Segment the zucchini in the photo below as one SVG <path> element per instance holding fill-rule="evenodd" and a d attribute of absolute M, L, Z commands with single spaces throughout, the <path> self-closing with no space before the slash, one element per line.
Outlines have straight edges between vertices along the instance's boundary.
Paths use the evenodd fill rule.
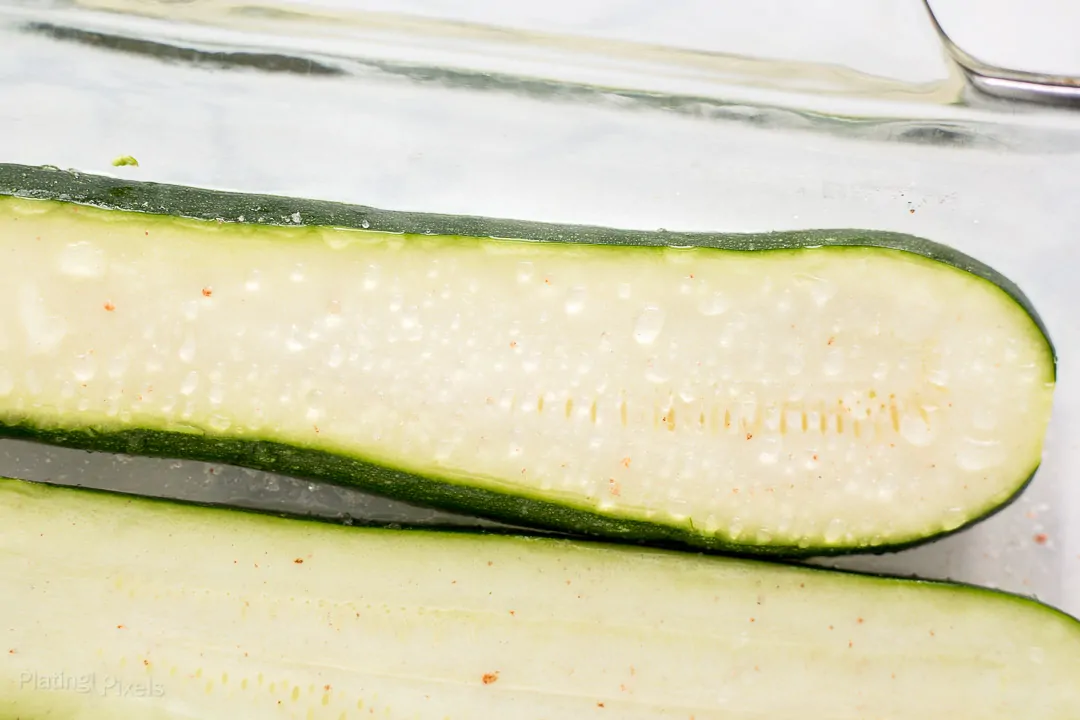
<path fill-rule="evenodd" d="M 1024 488 L 1039 464 L 1055 386 L 1055 353 L 1040 320 L 1020 290 L 993 270 L 949 248 L 910 236 L 864 231 L 821 231 L 751 235 L 656 233 L 401 213 L 308 200 L 236 194 L 15 166 L 0 166 L 0 250 L 9 300 L 0 310 L 0 424 L 3 434 L 86 449 L 225 462 L 351 485 L 388 497 L 555 531 L 740 552 L 803 555 L 891 549 L 955 531 L 1001 508 Z"/>
<path fill-rule="evenodd" d="M 775 563 L 565 539 L 407 529 L 359 528 L 3 479 L 0 483 L 0 617 L 0 717 L 131 720 L 266 718 L 354 718 L 575 720 L 579 718 L 734 720 L 926 720 L 1067 720 L 1080 716 L 1080 622 L 1033 600 L 968 586 L 852 574 Z"/>

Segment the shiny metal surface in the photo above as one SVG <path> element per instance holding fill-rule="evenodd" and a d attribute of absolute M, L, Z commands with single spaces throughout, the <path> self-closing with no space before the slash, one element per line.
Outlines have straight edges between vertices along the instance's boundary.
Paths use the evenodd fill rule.
<path fill-rule="evenodd" d="M 1080 107 L 1080 45 L 1064 34 L 1063 27 L 1075 28 L 1080 12 L 1073 3 L 1042 0 L 1033 9 L 1024 7 L 1027 3 L 1007 1 L 998 3 L 998 8 L 1011 11 L 995 18 L 996 22 L 987 23 L 983 16 L 986 9 L 980 6 L 978 13 L 963 14 L 963 0 L 926 0 L 929 15 L 952 59 L 962 68 L 971 87 L 988 96 L 1027 103 Z M 1001 57 L 1002 62 L 990 62 L 987 57 Z M 1030 22 L 1030 15 L 1036 15 L 1038 22 Z M 1016 45 L 1023 49 L 1018 55 L 1015 51 Z"/>

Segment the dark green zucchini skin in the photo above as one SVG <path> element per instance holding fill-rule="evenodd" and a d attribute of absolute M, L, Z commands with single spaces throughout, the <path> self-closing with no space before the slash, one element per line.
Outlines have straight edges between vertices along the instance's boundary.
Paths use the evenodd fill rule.
<path fill-rule="evenodd" d="M 694 247 L 753 252 L 831 246 L 877 247 L 908 252 L 959 268 L 1001 287 L 1030 316 L 1046 341 L 1056 380 L 1057 355 L 1045 325 L 1026 295 L 1013 282 L 984 263 L 944 245 L 926 239 L 899 233 L 850 229 L 826 229 L 748 234 L 656 232 L 541 223 L 465 216 L 399 212 L 333 202 L 231 192 L 129 180 L 46 167 L 0 164 L 0 195 L 67 202 L 101 208 L 207 220 L 297 227 L 293 214 L 300 213 L 303 225 L 362 229 L 411 235 L 453 235 L 516 239 L 524 241 L 654 247 Z M 605 516 L 540 500 L 431 479 L 349 457 L 268 441 L 225 438 L 143 429 L 103 432 L 91 427 L 75 430 L 41 428 L 28 421 L 0 425 L 0 436 L 90 451 L 217 462 L 353 487 L 371 493 L 419 505 L 498 520 L 512 525 L 648 545 L 752 556 L 797 557 L 890 552 L 930 542 L 961 531 L 1001 511 L 1023 493 L 1038 469 L 1037 465 L 1011 498 L 958 528 L 877 546 L 802 547 L 779 544 L 763 545 L 737 543 L 681 528 Z"/>
<path fill-rule="evenodd" d="M 236 439 L 141 429 L 101 432 L 91 427 L 75 430 L 45 429 L 32 424 L 0 424 L 0 436 L 89 451 L 220 463 L 266 471 L 278 474 L 354 487 L 363 491 L 416 505 L 496 520 L 530 531 L 548 530 L 581 538 L 591 537 L 631 544 L 751 557 L 797 558 L 859 554 L 882 554 L 918 546 L 964 530 L 1000 512 L 1022 495 L 1034 476 L 1034 471 L 1010 498 L 987 513 L 953 530 L 877 546 L 853 546 L 803 547 L 780 544 L 768 545 L 733 543 L 720 537 L 695 533 L 689 529 L 601 515 L 529 497 L 501 493 L 464 484 L 453 484 L 348 457 L 271 441 Z"/>

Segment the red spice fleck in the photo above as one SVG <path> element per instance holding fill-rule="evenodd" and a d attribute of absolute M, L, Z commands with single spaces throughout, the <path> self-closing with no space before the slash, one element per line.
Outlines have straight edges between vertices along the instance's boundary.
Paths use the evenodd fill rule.
<path fill-rule="evenodd" d="M 860 617 L 861 618 L 857 618 L 857 622 L 858 624 L 862 624 L 864 623 L 864 619 Z"/>
<path fill-rule="evenodd" d="M 509 613 L 511 616 L 515 616 L 516 614 L 514 610 L 510 610 Z"/>
<path fill-rule="evenodd" d="M 323 686 L 324 691 L 329 692 L 331 689 L 331 685 L 328 684 Z"/>
<path fill-rule="evenodd" d="M 616 482 L 614 478 L 609 478 L 609 491 L 611 495 L 615 496 L 619 496 L 621 492 L 620 484 Z"/>
<path fill-rule="evenodd" d="M 13 648 L 9 649 L 9 654 L 16 654 L 16 650 Z"/>
<path fill-rule="evenodd" d="M 597 706 L 600 708 L 604 708 L 605 706 L 603 702 L 597 702 Z"/>
<path fill-rule="evenodd" d="M 115 310 L 115 305 L 111 302 L 110 301 L 106 301 L 103 306 L 105 310 L 111 312 Z"/>
<path fill-rule="evenodd" d="M 119 624 L 115 627 L 117 627 L 117 629 L 126 629 L 124 625 L 123 624 Z"/>
<path fill-rule="evenodd" d="M 753 436 L 752 433 L 747 433 L 746 436 L 746 440 L 751 440 Z"/>
<path fill-rule="evenodd" d="M 498 671 L 491 673 L 485 673 L 482 677 L 482 681 L 485 685 L 493 683 L 497 681 L 499 673 Z"/>
<path fill-rule="evenodd" d="M 544 283 L 550 285 L 551 283 L 551 282 L 550 278 L 545 278 Z"/>
<path fill-rule="evenodd" d="M 624 468 L 629 468 L 631 463 L 631 458 L 629 457 L 624 457 L 621 462 Z"/>
<path fill-rule="evenodd" d="M 487 561 L 487 564 L 489 567 L 493 565 L 493 561 L 489 561 L 491 560 Z"/>
<path fill-rule="evenodd" d="M 849 640 L 848 647 L 851 648 L 853 647 L 853 642 Z"/>
<path fill-rule="evenodd" d="M 749 618 L 749 620 L 752 623 L 756 622 L 756 619 L 753 617 Z"/>
<path fill-rule="evenodd" d="M 827 345 L 833 345 L 835 338 L 830 336 L 827 342 Z"/>
<path fill-rule="evenodd" d="M 209 297 L 211 296 L 213 291 L 211 287 L 204 287 L 201 292 L 204 297 Z"/>
<path fill-rule="evenodd" d="M 930 636 L 935 636 L 935 632 L 932 630 L 929 631 Z"/>
<path fill-rule="evenodd" d="M 143 662 L 144 666 L 147 666 L 147 668 L 150 664 L 148 660 L 144 658 Z"/>
<path fill-rule="evenodd" d="M 314 430 L 318 435 L 320 432 L 320 431 L 317 425 L 313 425 Z"/>
<path fill-rule="evenodd" d="M 916 209 L 912 208 L 908 210 L 910 214 L 914 214 Z"/>
<path fill-rule="evenodd" d="M 297 558 L 293 560 L 295 564 L 301 564 L 305 561 L 301 558 Z"/>
<path fill-rule="evenodd" d="M 1045 545 L 1048 541 L 1048 535 L 1044 533 L 1039 533 L 1034 536 L 1034 540 L 1037 544 L 1041 545 Z"/>
<path fill-rule="evenodd" d="M 833 625 L 829 625 L 828 628 L 831 632 L 834 628 L 834 626 Z"/>
<path fill-rule="evenodd" d="M 149 234 L 149 232 L 148 231 L 144 231 L 144 236 L 148 236 Z"/>
<path fill-rule="evenodd" d="M 517 342 L 515 341 L 511 341 L 508 345 L 512 348 L 516 348 L 517 346 Z"/>
<path fill-rule="evenodd" d="M 760 667 L 757 665 L 755 665 L 754 668 L 754 670 L 760 672 Z"/>

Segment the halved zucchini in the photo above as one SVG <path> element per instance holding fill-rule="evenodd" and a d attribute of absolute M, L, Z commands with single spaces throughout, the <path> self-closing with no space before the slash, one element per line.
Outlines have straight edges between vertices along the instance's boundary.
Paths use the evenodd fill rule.
<path fill-rule="evenodd" d="M 816 554 L 897 547 L 948 533 L 988 515 L 1019 493 L 1039 464 L 1055 380 L 1055 354 L 1031 305 L 1009 281 L 968 257 L 915 237 L 858 231 L 733 235 L 679 235 L 396 213 L 313 201 L 242 195 L 0 165 L 0 278 L 9 298 L 0 310 L 0 423 L 5 434 L 89 449 L 222 461 L 349 484 L 391 497 L 556 530 L 765 553 Z"/>
<path fill-rule="evenodd" d="M 769 563 L 556 539 L 339 526 L 2 479 L 0 486 L 0 717 L 111 720 L 324 718 L 576 720 L 586 718 L 709 720 L 1019 720 L 1069 720 L 1080 716 L 1080 622 L 1031 600 L 967 586 L 874 577 Z"/>

